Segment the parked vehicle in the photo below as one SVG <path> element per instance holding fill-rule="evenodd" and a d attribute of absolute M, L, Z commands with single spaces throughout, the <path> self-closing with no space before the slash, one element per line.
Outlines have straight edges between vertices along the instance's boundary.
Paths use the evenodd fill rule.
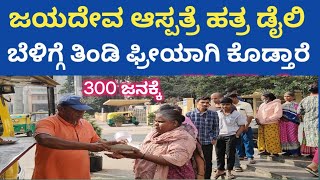
<path fill-rule="evenodd" d="M 34 113 L 24 114 L 14 114 L 10 115 L 10 116 L 12 120 L 15 134 L 25 134 L 29 137 L 30 137 L 34 134 L 35 128 L 35 123 L 39 120 L 44 118 L 48 116 L 48 112 L 32 112 Z"/>
<path fill-rule="evenodd" d="M 139 122 L 135 116 L 133 116 L 133 112 L 131 111 L 126 111 L 124 112 L 114 112 L 108 113 L 107 117 L 107 121 L 108 125 L 113 127 L 113 126 L 117 125 L 115 124 L 116 122 L 114 118 L 115 117 L 119 115 L 123 115 L 125 117 L 122 123 L 125 124 L 131 124 L 131 123 L 138 126 Z"/>

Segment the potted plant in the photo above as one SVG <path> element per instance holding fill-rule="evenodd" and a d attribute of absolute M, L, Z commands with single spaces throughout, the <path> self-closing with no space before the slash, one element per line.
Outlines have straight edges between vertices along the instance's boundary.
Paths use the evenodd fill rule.
<path fill-rule="evenodd" d="M 102 156 L 97 153 L 93 152 L 89 152 L 90 162 L 90 172 L 95 172 L 100 171 L 102 170 L 103 158 Z M 95 121 L 90 119 L 90 115 L 86 114 L 85 113 L 84 118 L 88 120 L 93 127 L 98 136 L 101 137 L 102 129 Z"/>
<path fill-rule="evenodd" d="M 153 112 L 151 113 L 149 113 L 148 116 L 148 125 L 152 125 L 155 119 L 155 113 Z"/>
<path fill-rule="evenodd" d="M 117 127 L 121 127 L 122 125 L 126 120 L 126 118 L 121 114 L 116 114 L 112 119 Z"/>

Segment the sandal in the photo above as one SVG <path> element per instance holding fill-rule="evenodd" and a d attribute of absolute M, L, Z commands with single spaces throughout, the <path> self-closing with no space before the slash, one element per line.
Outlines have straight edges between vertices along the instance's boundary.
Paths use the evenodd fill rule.
<path fill-rule="evenodd" d="M 315 176 L 319 177 L 318 171 L 319 170 L 315 171 L 308 167 L 307 167 L 304 169 Z"/>
<path fill-rule="evenodd" d="M 243 172 L 243 171 L 242 167 L 236 167 L 235 170 L 235 172 Z"/>
<path fill-rule="evenodd" d="M 294 154 L 290 155 L 291 157 L 296 158 L 300 156 L 299 154 Z"/>
<path fill-rule="evenodd" d="M 249 160 L 249 164 L 255 164 L 256 162 L 254 159 L 250 158 Z"/>
<path fill-rule="evenodd" d="M 269 157 L 279 157 L 279 154 L 270 154 Z"/>
<path fill-rule="evenodd" d="M 281 155 L 283 156 L 291 156 L 291 154 L 287 152 L 286 152 Z"/>
<path fill-rule="evenodd" d="M 216 173 L 214 177 L 214 179 L 217 179 L 221 176 L 225 176 L 226 174 L 226 172 L 222 172 L 224 173 L 218 174 Z"/>
<path fill-rule="evenodd" d="M 258 153 L 258 155 L 269 155 L 271 154 L 265 151 L 262 152 Z"/>
<path fill-rule="evenodd" d="M 313 158 L 315 156 L 311 155 L 308 155 L 305 157 L 309 158 Z"/>
<path fill-rule="evenodd" d="M 236 178 L 235 175 L 231 174 L 227 174 L 226 178 L 227 176 L 227 179 L 235 179 Z"/>

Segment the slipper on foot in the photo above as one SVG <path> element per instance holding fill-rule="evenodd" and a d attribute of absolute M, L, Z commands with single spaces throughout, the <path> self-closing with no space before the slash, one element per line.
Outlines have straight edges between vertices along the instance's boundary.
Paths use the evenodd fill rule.
<path fill-rule="evenodd" d="M 315 176 L 319 177 L 318 171 L 315 171 L 308 167 L 307 167 L 304 169 Z"/>
<path fill-rule="evenodd" d="M 221 173 L 223 174 L 215 174 L 214 178 L 217 179 L 221 176 L 225 176 L 226 174 L 226 172 Z"/>

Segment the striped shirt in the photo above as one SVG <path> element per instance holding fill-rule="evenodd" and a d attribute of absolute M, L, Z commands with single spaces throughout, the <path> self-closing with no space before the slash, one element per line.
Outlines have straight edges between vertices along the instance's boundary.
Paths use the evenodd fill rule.
<path fill-rule="evenodd" d="M 212 140 L 216 140 L 219 133 L 219 118 L 217 112 L 216 112 L 209 110 L 206 111 L 202 113 L 196 108 L 196 109 L 192 111 L 187 113 L 186 116 L 189 117 L 198 130 L 198 138 L 202 146 L 203 145 L 208 145 L 212 143 Z"/>

